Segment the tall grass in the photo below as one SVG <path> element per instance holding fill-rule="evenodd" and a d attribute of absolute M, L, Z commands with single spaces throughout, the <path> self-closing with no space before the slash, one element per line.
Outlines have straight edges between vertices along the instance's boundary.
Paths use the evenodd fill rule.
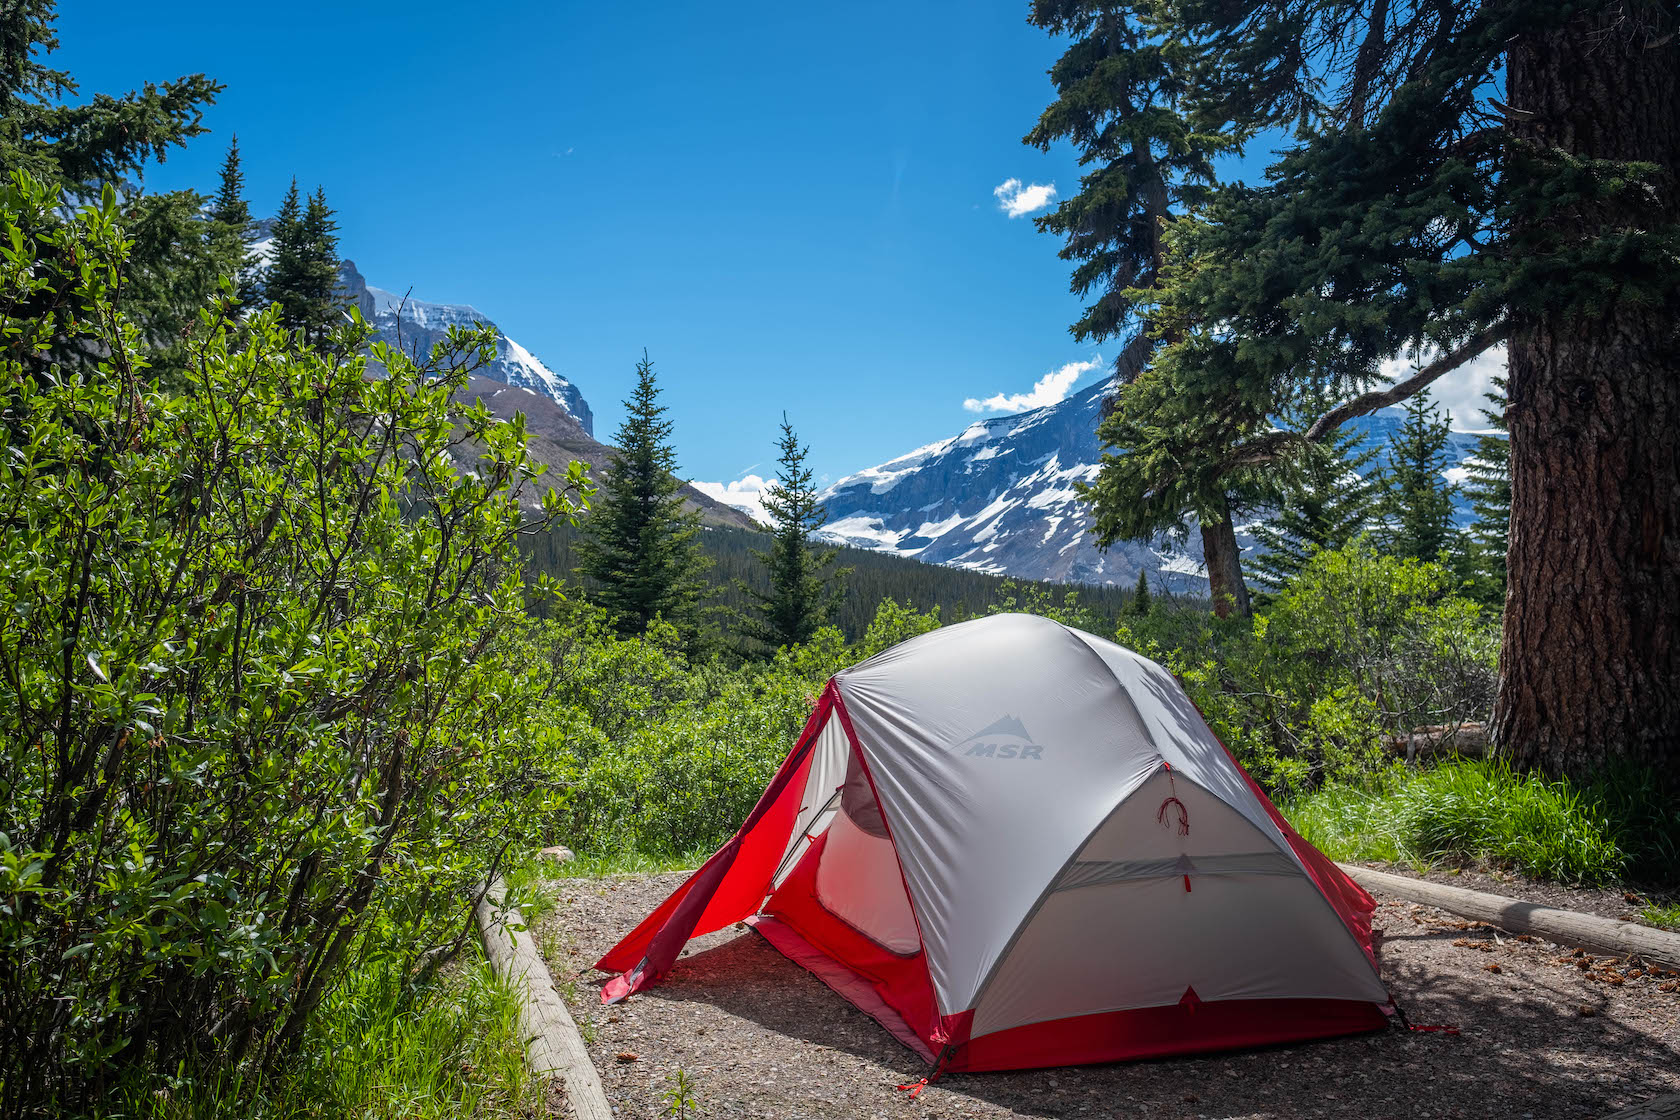
<path fill-rule="evenodd" d="M 183 1076 L 170 1089 L 121 1095 L 105 1116 L 154 1120 L 308 1120 L 343 1117 L 366 1120 L 457 1120 L 462 1116 L 498 1120 L 536 1115 L 540 1084 L 525 1070 L 515 997 L 480 960 L 452 972 L 424 992 L 413 989 L 394 962 L 373 961 L 357 969 L 323 1009 L 298 1060 L 267 1076 L 251 1071 L 194 1083 Z"/>
<path fill-rule="evenodd" d="M 1416 772 L 1396 767 L 1365 785 L 1332 784 L 1284 803 L 1282 811 L 1310 842 L 1335 858 L 1425 863 L 1483 860 L 1533 876 L 1568 883 L 1614 884 L 1626 881 L 1671 882 L 1680 871 L 1676 856 L 1675 799 L 1652 774 L 1634 771 L 1610 773 L 1587 786 L 1514 771 L 1504 762 L 1454 761 Z"/>

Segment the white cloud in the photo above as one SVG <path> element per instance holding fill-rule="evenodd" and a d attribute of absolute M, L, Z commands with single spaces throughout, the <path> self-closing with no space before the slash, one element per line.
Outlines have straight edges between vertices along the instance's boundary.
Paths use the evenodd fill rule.
<path fill-rule="evenodd" d="M 1037 381 L 1030 392 L 1007 395 L 1000 393 L 986 399 L 968 398 L 963 403 L 964 408 L 973 412 L 1019 412 L 1061 402 L 1082 374 L 1101 366 L 1102 360 L 1099 354 L 1090 360 L 1071 362 L 1046 374 Z"/>
<path fill-rule="evenodd" d="M 1450 414 L 1452 429 L 1463 431 L 1486 430 L 1489 426 L 1480 410 L 1489 404 L 1483 395 L 1493 389 L 1492 378 L 1504 374 L 1507 367 L 1507 350 L 1502 344 L 1493 347 L 1433 382 L 1430 387 L 1434 401 Z M 1433 358 L 1433 353 L 1424 353 L 1415 360 L 1404 355 L 1389 359 L 1382 364 L 1382 374 L 1396 380 L 1410 375 L 1423 363 Z"/>
<path fill-rule="evenodd" d="M 744 511 L 760 523 L 768 525 L 772 522 L 762 505 L 764 491 L 774 482 L 753 474 L 748 474 L 738 480 L 727 483 L 692 480 L 690 484 L 711 498 Z"/>
<path fill-rule="evenodd" d="M 995 188 L 993 194 L 999 201 L 1000 207 L 1011 219 L 1027 215 L 1049 206 L 1056 196 L 1054 183 L 1024 185 L 1018 178 L 1010 178 Z"/>

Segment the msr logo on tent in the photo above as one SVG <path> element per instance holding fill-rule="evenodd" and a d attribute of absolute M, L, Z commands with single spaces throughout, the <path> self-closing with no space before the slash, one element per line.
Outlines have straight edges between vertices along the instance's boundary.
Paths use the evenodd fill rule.
<path fill-rule="evenodd" d="M 1043 748 L 1034 742 L 1021 721 L 1009 714 L 955 745 L 954 751 L 967 757 L 1007 759 L 1041 760 Z"/>

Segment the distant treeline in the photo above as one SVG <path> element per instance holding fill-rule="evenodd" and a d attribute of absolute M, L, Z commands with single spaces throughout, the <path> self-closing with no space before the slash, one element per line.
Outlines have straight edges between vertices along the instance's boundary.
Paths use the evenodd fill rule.
<path fill-rule="evenodd" d="M 1113 623 L 1131 602 L 1132 590 L 1112 586 L 1074 585 L 1011 578 L 926 563 L 907 558 L 842 546 L 836 563 L 851 570 L 842 578 L 846 590 L 833 619 L 849 640 L 857 640 L 869 625 L 881 600 L 889 598 L 924 611 L 937 607 L 945 623 L 983 614 L 1013 596 L 1023 602 L 1030 599 L 1061 604 L 1069 593 L 1077 594 L 1078 605 L 1093 616 Z M 739 582 L 762 591 L 769 587 L 767 571 L 752 553 L 769 547 L 769 534 L 739 528 L 706 527 L 700 535 L 701 548 L 712 563 L 704 574 L 712 593 L 707 602 L 730 616 L 754 606 Z M 574 585 L 585 583 L 575 572 L 577 529 L 558 524 L 525 544 L 531 577 L 541 572 Z"/>

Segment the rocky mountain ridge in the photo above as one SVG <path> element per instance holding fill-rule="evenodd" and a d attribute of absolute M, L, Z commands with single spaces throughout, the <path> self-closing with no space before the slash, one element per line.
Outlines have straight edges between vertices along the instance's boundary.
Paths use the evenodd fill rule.
<path fill-rule="evenodd" d="M 1182 541 L 1163 536 L 1147 542 L 1118 542 L 1105 552 L 1096 547 L 1088 531 L 1093 523 L 1074 485 L 1095 479 L 1103 450 L 1096 431 L 1104 400 L 1112 391 L 1112 381 L 1101 381 L 1050 406 L 976 421 L 958 434 L 842 479 L 822 493 L 830 519 L 823 533 L 831 541 L 984 572 L 1073 583 L 1130 584 L 1143 569 L 1153 582 L 1193 593 L 1205 589 L 1198 533 Z M 1383 464 L 1388 438 L 1404 418 L 1396 407 L 1349 422 L 1365 444 L 1381 449 L 1372 470 Z M 1449 475 L 1473 453 L 1477 433 L 1452 432 Z M 1253 545 L 1239 525 L 1239 543 Z"/>

